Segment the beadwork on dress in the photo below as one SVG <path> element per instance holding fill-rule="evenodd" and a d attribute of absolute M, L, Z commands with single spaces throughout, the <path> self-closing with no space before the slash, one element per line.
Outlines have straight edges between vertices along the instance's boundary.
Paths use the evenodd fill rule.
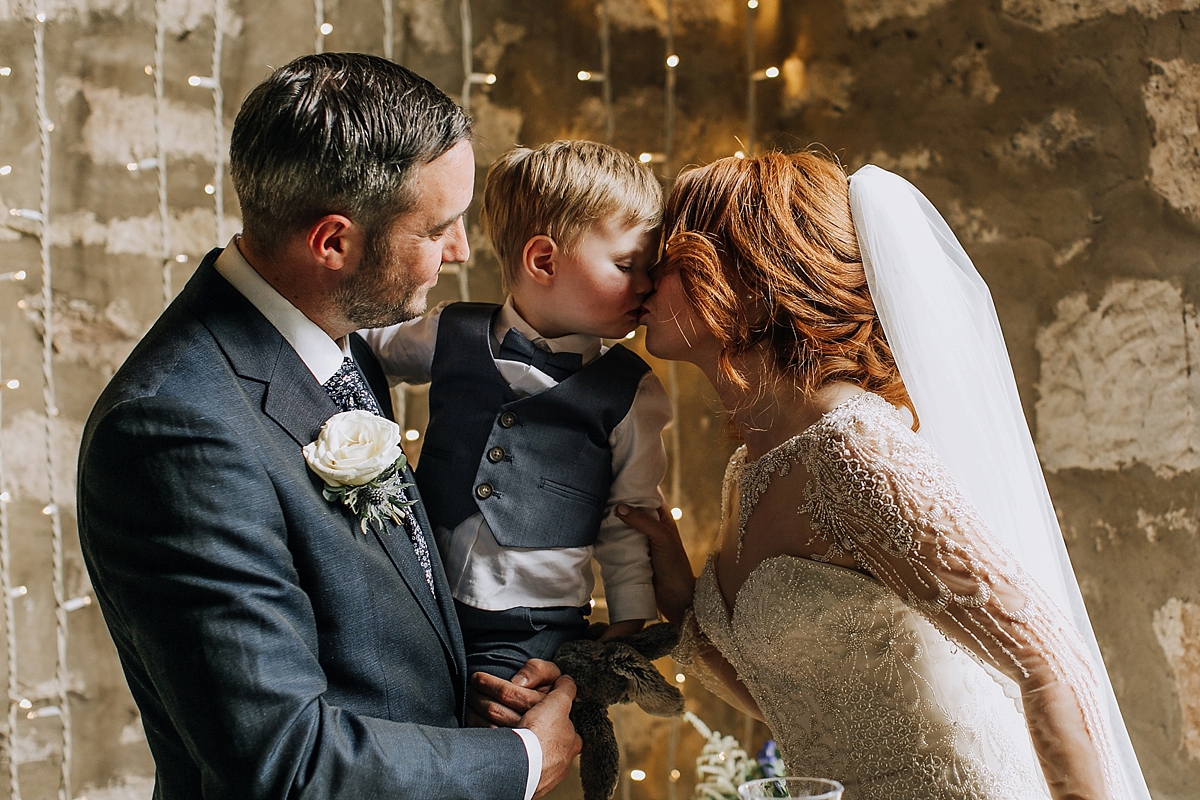
<path fill-rule="evenodd" d="M 1078 635 L 1050 600 L 993 538 L 927 443 L 912 432 L 902 414 L 879 396 L 864 392 L 838 406 L 805 431 L 748 464 L 743 446 L 730 459 L 722 500 L 727 507 L 737 490 L 738 550 L 749 518 L 773 479 L 802 463 L 810 475 L 796 519 L 776 524 L 810 525 L 811 540 L 826 548 L 811 559 L 785 555 L 765 559 L 754 568 L 727 608 L 710 561 L 698 580 L 693 611 L 677 658 L 689 661 L 706 685 L 721 683 L 697 655 L 712 647 L 731 665 L 763 713 L 792 772 L 838 778 L 847 787 L 846 800 L 1048 798 L 1047 777 L 1065 797 L 1074 789 L 1070 775 L 1056 773 L 1054 762 L 1041 769 L 1034 752 L 1038 745 L 1083 758 L 1097 751 L 1110 797 L 1119 798 L 1111 739 L 1097 705 L 1094 676 Z M 1080 711 L 1075 730 L 1059 730 L 1054 704 L 1074 703 Z M 842 553 L 850 555 L 861 572 L 826 562 Z M 1095 748 L 1070 750 L 1080 740 Z"/>

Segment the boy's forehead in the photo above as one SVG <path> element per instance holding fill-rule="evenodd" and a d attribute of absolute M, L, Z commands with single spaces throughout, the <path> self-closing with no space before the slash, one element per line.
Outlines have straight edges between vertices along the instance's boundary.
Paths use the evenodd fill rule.
<path fill-rule="evenodd" d="M 658 225 L 649 225 L 640 221 L 630 219 L 627 215 L 615 213 L 594 222 L 582 232 L 582 236 L 591 236 L 600 237 L 624 244 L 633 249 L 639 249 L 656 244 L 662 227 Z"/>

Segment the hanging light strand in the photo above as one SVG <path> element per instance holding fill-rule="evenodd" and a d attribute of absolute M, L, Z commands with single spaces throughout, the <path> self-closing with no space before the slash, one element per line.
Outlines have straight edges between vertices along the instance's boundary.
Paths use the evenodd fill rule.
<path fill-rule="evenodd" d="M 11 800 L 21 800 L 15 744 L 17 737 L 18 697 L 16 638 L 14 600 L 16 593 L 12 581 L 10 535 L 8 521 L 8 502 L 9 498 L 3 465 L 3 449 L 0 443 L 0 591 L 2 595 L 5 621 L 5 640 L 7 660 L 7 695 L 8 699 L 5 744 L 5 756 L 8 764 L 10 795 Z M 2 419 L 2 401 L 0 401 L 0 419 Z"/>
<path fill-rule="evenodd" d="M 224 138 L 222 69 L 224 28 L 225 24 L 225 0 L 214 0 L 214 32 L 212 58 L 212 65 L 214 124 L 214 159 L 213 196 L 214 200 L 216 247 L 223 247 L 226 243 L 224 224 L 224 163 L 223 142 Z M 165 165 L 161 165 L 159 170 L 165 172 Z"/>
<path fill-rule="evenodd" d="M 462 109 L 470 114 L 472 86 L 477 83 L 485 83 L 494 82 L 495 76 L 488 77 L 474 72 L 473 59 L 473 21 L 470 0 L 460 0 L 460 9 L 462 42 L 461 46 L 463 71 L 463 81 L 461 99 Z M 467 261 L 454 266 L 453 272 L 457 275 L 460 300 L 470 301 L 469 274 L 470 265 L 474 255 L 473 250 Z M 461 221 L 465 229 L 469 222 L 465 213 Z"/>
<path fill-rule="evenodd" d="M 384 33 L 383 52 L 384 57 L 389 60 L 393 60 L 394 32 L 394 12 L 392 0 L 383 0 L 382 6 L 383 10 Z"/>
<path fill-rule="evenodd" d="M 675 177 L 674 140 L 675 125 L 677 69 L 681 61 L 676 51 L 674 1 L 666 0 L 664 111 L 663 174 L 669 186 Z M 679 375 L 676 361 L 667 361 L 667 386 L 672 415 L 667 442 L 670 458 L 669 502 L 672 509 L 682 508 L 682 453 L 680 431 L 681 419 L 679 397 Z M 667 800 L 678 800 L 678 782 L 680 773 L 676 766 L 681 722 L 678 716 L 669 721 L 669 733 L 666 771 L 667 777 L 666 794 Z"/>
<path fill-rule="evenodd" d="M 166 0 L 155 0 L 155 11 L 154 102 L 154 117 L 156 148 L 157 186 L 160 235 L 160 259 L 162 275 L 162 290 L 164 307 L 170 303 L 173 293 L 173 283 L 172 268 L 174 261 L 170 254 L 168 190 L 164 116 L 164 97 L 165 89 L 164 62 L 166 26 L 165 13 Z"/>
<path fill-rule="evenodd" d="M 747 124 L 745 150 L 747 157 L 754 157 L 755 145 L 757 121 L 756 86 L 755 72 L 756 50 L 755 31 L 756 11 L 758 4 L 755 0 L 748 0 L 746 11 L 746 29 L 745 38 L 747 81 L 747 100 L 746 104 Z"/>
<path fill-rule="evenodd" d="M 615 130 L 615 117 L 613 104 L 611 70 L 611 37 L 609 7 L 608 0 L 601 0 L 600 7 L 600 27 L 601 67 L 604 78 L 602 85 L 602 95 L 605 114 L 605 143 L 612 144 Z"/>
<path fill-rule="evenodd" d="M 464 111 L 469 114 L 472 84 L 473 66 L 473 24 L 471 11 L 470 0 L 460 0 L 460 12 L 462 36 L 462 48 L 463 82 L 461 97 L 461 104 Z"/>
<path fill-rule="evenodd" d="M 45 466 L 49 490 L 49 502 L 46 508 L 51 523 L 52 543 L 52 586 L 55 603 L 56 660 L 55 667 L 55 684 L 58 712 L 61 722 L 61 748 L 59 800 L 70 800 L 72 753 L 72 722 L 67 693 L 67 650 L 68 640 L 63 535 L 59 505 L 55 440 L 56 421 L 58 414 L 53 359 L 54 323 L 49 229 L 50 221 L 50 180 L 51 148 L 50 133 L 53 128 L 46 109 L 45 13 L 38 13 L 35 28 L 35 62 L 36 108 L 40 132 L 40 241 L 42 276 L 42 338 L 43 396 L 45 411 Z"/>
<path fill-rule="evenodd" d="M 666 41 L 664 101 L 664 148 L 663 169 L 665 178 L 669 181 L 674 179 L 673 162 L 673 150 L 676 97 L 676 71 L 679 64 L 679 58 L 675 51 L 674 10 L 673 0 L 666 0 Z"/>
<path fill-rule="evenodd" d="M 324 43 L 326 32 L 325 9 L 324 0 L 314 0 L 315 26 L 315 39 L 314 52 L 319 54 L 324 52 Z"/>

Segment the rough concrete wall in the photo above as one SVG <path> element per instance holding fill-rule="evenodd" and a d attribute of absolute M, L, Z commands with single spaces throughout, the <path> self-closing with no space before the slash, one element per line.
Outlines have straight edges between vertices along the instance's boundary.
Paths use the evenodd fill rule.
<path fill-rule="evenodd" d="M 757 66 L 780 65 L 780 79 L 758 84 L 759 142 L 788 149 L 821 142 L 850 165 L 872 162 L 907 175 L 942 209 L 992 287 L 1024 399 L 1089 609 L 1156 800 L 1200 797 L 1200 387 L 1197 377 L 1200 216 L 1200 105 L 1200 0 L 760 0 Z M 143 69 L 153 58 L 153 0 L 43 0 L 51 23 L 47 33 L 49 112 L 55 122 L 51 243 L 55 263 L 56 365 L 60 407 L 54 446 L 68 533 L 68 595 L 88 590 L 71 525 L 72 470 L 81 425 L 103 384 L 162 307 L 154 173 L 124 167 L 154 154 L 152 80 Z M 37 132 L 33 108 L 31 0 L 0 0 L 0 64 L 14 70 L 0 81 L 0 163 L 14 168 L 0 179 L 0 270 L 27 269 L 27 284 L 0 284 L 0 344 L 5 376 L 20 378 L 22 389 L 6 393 L 2 423 L 16 579 L 30 588 L 16 608 L 22 693 L 36 699 L 49 693 L 54 657 L 42 402 L 39 386 L 38 249 L 27 222 L 2 212 L 37 206 Z M 499 78 L 474 92 L 477 164 L 482 168 L 507 147 L 565 136 L 603 137 L 604 112 L 599 85 L 579 83 L 574 73 L 601 65 L 595 0 L 473 0 L 475 67 Z M 211 93 L 186 81 L 211 70 L 212 4 L 201 0 L 168 0 L 167 106 L 172 249 L 190 257 L 174 269 L 176 290 L 216 237 L 212 198 L 203 191 L 213 169 Z M 677 104 L 670 170 L 730 154 L 746 139 L 743 0 L 676 1 Z M 70 663 L 75 735 L 75 793 L 110 800 L 148 797 L 152 764 L 102 620 L 94 606 L 72 613 Z M 665 0 L 611 0 L 615 144 L 635 153 L 665 151 L 663 73 Z M 679 366 L 682 528 L 697 567 L 712 543 L 719 507 L 718 486 L 730 443 L 715 400 L 700 374 Z M 228 2 L 224 70 L 226 131 L 241 99 L 268 69 L 313 48 L 313 6 L 306 0 Z M 626 766 L 649 772 L 645 783 L 623 783 L 617 797 L 687 798 L 700 739 L 688 730 L 623 707 L 616 715 Z M 395 0 L 395 57 L 456 95 L 462 83 L 457 0 Z M 15 744 L 26 798 L 50 798 L 57 786 L 57 722 L 22 720 Z M 377 0 L 326 0 L 330 48 L 382 52 L 382 4 Z M 757 746 L 767 734 L 687 682 L 689 705 L 714 726 Z M 489 301 L 501 298 L 497 268 L 473 220 L 472 296 Z M 420 392 L 411 392 L 407 425 L 420 429 L 424 413 Z M 226 184 L 225 230 L 236 230 L 237 206 Z M 456 281 L 445 280 L 432 300 L 457 297 Z M 561 800 L 579 796 L 570 783 L 553 795 Z"/>

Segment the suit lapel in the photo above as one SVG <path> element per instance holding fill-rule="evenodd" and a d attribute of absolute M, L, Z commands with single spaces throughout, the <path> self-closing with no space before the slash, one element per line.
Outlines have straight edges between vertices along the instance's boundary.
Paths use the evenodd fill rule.
<path fill-rule="evenodd" d="M 424 573 L 415 554 L 408 532 L 401 526 L 388 523 L 386 533 L 376 535 L 430 618 L 442 624 L 435 626 L 460 675 L 464 675 L 465 654 L 450 591 L 433 536 L 433 529 L 415 485 L 415 479 L 411 467 L 405 466 L 405 481 L 413 485 L 408 491 L 410 498 L 416 496 L 417 502 L 410 508 L 427 539 L 437 598 L 429 592 Z M 393 419 L 394 413 L 386 376 L 365 341 L 357 333 L 349 336 L 350 349 L 358 365 L 386 416 Z"/>
<path fill-rule="evenodd" d="M 296 458 L 303 458 L 299 448 L 315 440 L 325 422 L 340 410 L 295 351 L 271 323 L 250 302 L 216 271 L 214 264 L 221 251 L 215 249 L 206 256 L 182 294 L 182 299 L 210 332 L 239 376 L 266 384 L 262 412 L 297 442 Z M 414 507 L 429 540 L 439 600 L 431 594 L 406 529 L 388 522 L 385 532 L 374 531 L 377 539 L 431 623 L 461 677 L 464 663 L 461 636 L 427 518 L 419 501 Z M 382 371 L 361 338 L 352 333 L 350 345 L 382 407 L 390 417 L 392 408 Z M 359 535 L 358 521 L 346 510 L 347 535 Z M 414 483 L 411 469 L 406 470 L 407 480 Z"/>
<path fill-rule="evenodd" d="M 450 641 L 454 644 L 453 651 L 455 660 L 461 674 L 465 675 L 465 654 L 462 637 L 452 595 L 433 533 L 433 527 L 418 493 L 418 501 L 412 508 L 419 524 L 426 534 L 430 551 L 433 577 L 437 595 L 436 599 L 438 607 L 447 627 Z M 412 469 L 409 465 L 406 469 L 406 481 L 415 485 L 411 492 L 416 493 L 415 476 Z"/>

